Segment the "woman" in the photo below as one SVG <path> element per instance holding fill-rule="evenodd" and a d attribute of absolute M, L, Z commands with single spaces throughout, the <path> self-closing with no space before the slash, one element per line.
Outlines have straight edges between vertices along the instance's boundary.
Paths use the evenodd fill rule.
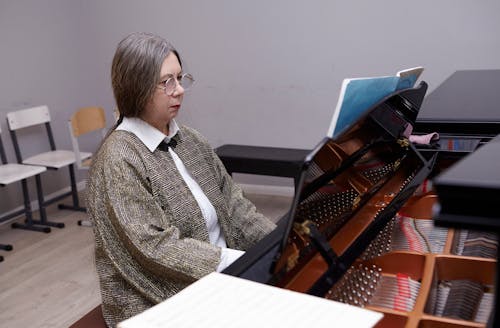
<path fill-rule="evenodd" d="M 213 271 L 221 271 L 274 228 L 274 224 L 257 212 L 254 205 L 243 196 L 240 188 L 234 183 L 221 162 L 204 138 L 193 129 L 177 125 L 174 119 L 180 110 L 185 89 L 193 83 L 192 76 L 183 72 L 180 57 L 172 45 L 160 37 L 136 32 L 119 42 L 112 64 L 112 85 L 120 117 L 114 129 L 107 137 L 98 151 L 89 175 L 87 207 L 94 224 L 96 248 L 96 266 L 100 281 L 104 316 L 107 324 L 112 328 L 120 321 L 139 313 L 175 294 L 196 280 Z"/>

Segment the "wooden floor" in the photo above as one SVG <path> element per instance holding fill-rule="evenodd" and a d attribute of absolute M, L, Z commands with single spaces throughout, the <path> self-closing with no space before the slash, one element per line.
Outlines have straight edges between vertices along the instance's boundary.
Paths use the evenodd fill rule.
<path fill-rule="evenodd" d="M 5 260 L 0 263 L 0 327 L 19 328 L 23 327 L 38 328 L 66 328 L 100 303 L 99 287 L 93 260 L 93 237 L 92 228 L 77 225 L 78 220 L 87 219 L 86 213 L 58 210 L 54 204 L 48 208 L 49 219 L 53 221 L 64 222 L 66 227 L 62 229 L 52 228 L 52 232 L 48 234 L 23 230 L 11 229 L 10 224 L 0 225 L 0 244 L 13 244 L 14 250 L 9 252 L 0 251 Z M 283 216 L 290 207 L 291 198 L 265 195 L 247 195 L 262 213 L 275 220 Z"/>

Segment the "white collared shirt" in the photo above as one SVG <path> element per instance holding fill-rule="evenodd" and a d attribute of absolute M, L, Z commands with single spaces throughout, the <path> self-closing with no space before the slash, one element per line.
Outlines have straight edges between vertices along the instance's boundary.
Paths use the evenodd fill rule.
<path fill-rule="evenodd" d="M 220 226 L 215 209 L 196 181 L 193 178 L 181 160 L 170 146 L 168 150 L 180 174 L 186 183 L 192 194 L 199 206 L 208 229 L 209 239 L 212 244 L 221 247 L 221 261 L 216 271 L 220 272 L 223 270 L 243 254 L 243 251 L 227 248 L 224 236 L 221 232 Z M 169 124 L 169 135 L 166 135 L 143 120 L 139 118 L 130 118 L 124 117 L 123 120 L 116 129 L 131 132 L 137 136 L 151 152 L 154 152 L 160 143 L 164 141 L 169 142 L 178 132 L 179 128 L 175 120 L 171 120 Z"/>

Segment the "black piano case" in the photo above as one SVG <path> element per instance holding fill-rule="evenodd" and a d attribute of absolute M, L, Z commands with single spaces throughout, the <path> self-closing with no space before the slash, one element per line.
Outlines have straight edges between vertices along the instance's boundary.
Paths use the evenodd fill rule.
<path fill-rule="evenodd" d="M 335 139 L 324 138 L 304 160 L 302 172 L 290 211 L 279 221 L 278 228 L 226 269 L 225 273 L 284 288 L 375 310 L 385 314 L 378 327 L 482 327 L 492 307 L 485 306 L 487 314 L 478 314 L 479 304 L 492 288 L 495 271 L 495 255 L 487 254 L 484 258 L 478 255 L 466 256 L 459 254 L 457 248 L 463 247 L 463 239 L 467 240 L 467 233 L 446 228 L 436 229 L 432 224 L 433 209 L 438 203 L 436 193 L 428 185 L 436 164 L 437 152 L 419 151 L 405 136 L 408 125 L 413 125 L 427 88 L 424 81 L 418 87 L 397 92 L 382 100 Z M 474 290 L 474 306 L 451 301 L 464 290 Z"/>

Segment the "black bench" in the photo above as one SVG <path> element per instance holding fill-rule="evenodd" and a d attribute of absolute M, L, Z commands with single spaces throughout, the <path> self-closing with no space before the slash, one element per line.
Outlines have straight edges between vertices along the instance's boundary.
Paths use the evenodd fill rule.
<path fill-rule="evenodd" d="M 303 162 L 310 150 L 273 147 L 250 146 L 244 145 L 227 144 L 214 149 L 220 158 L 225 166 L 229 174 L 236 172 L 241 173 L 275 176 L 284 177 L 289 177 L 294 179 L 295 186 L 297 185 Z"/>

